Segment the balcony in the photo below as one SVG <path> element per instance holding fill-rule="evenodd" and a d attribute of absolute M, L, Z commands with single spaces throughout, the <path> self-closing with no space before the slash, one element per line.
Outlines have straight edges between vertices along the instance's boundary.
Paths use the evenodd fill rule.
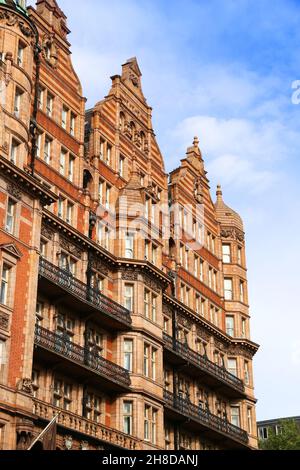
<path fill-rule="evenodd" d="M 186 367 L 191 372 L 195 374 L 211 387 L 212 387 L 232 398 L 240 398 L 245 396 L 245 388 L 243 382 L 238 378 L 230 373 L 224 368 L 217 365 L 211 361 L 205 356 L 203 356 L 194 351 L 187 345 L 178 341 L 165 333 L 164 333 L 163 337 L 165 344 L 165 354 L 170 362 Z"/>
<path fill-rule="evenodd" d="M 52 420 L 60 410 L 60 413 L 57 419 L 58 429 L 62 428 L 72 434 L 78 433 L 80 437 L 83 435 L 91 438 L 93 441 L 98 440 L 105 444 L 107 448 L 115 449 L 118 448 L 132 450 L 141 450 L 141 441 L 136 438 L 125 434 L 117 430 L 89 420 L 71 412 L 59 409 L 49 404 L 36 399 L 34 399 L 33 408 L 33 414 L 42 421 L 48 422 Z"/>
<path fill-rule="evenodd" d="M 76 278 L 69 272 L 54 265 L 44 258 L 40 258 L 39 267 L 39 289 L 43 291 L 47 296 L 59 301 L 63 303 L 71 309 L 77 310 L 79 314 L 82 313 L 92 315 L 94 320 L 100 322 L 101 320 L 100 313 L 104 316 L 101 321 L 105 320 L 105 325 L 110 328 L 122 330 L 123 329 L 129 329 L 131 325 L 131 316 L 129 311 L 121 305 L 105 296 L 98 291 L 88 286 Z"/>
<path fill-rule="evenodd" d="M 102 387 L 118 392 L 128 391 L 130 384 L 130 377 L 128 371 L 93 352 L 72 342 L 64 336 L 36 325 L 35 334 L 35 346 L 41 349 L 44 353 L 38 355 L 38 359 L 43 359 L 50 365 L 55 365 L 58 371 L 60 367 L 62 371 L 69 372 L 78 379 L 88 379 L 90 384 L 93 383 L 98 386 L 100 382 Z M 67 363 L 63 360 L 66 359 Z"/>
<path fill-rule="evenodd" d="M 196 429 L 197 425 L 201 430 L 205 431 L 206 436 L 217 441 L 222 441 L 229 448 L 234 448 L 238 447 L 242 448 L 247 446 L 249 440 L 247 432 L 233 425 L 226 420 L 219 417 L 213 414 L 209 411 L 196 406 L 187 399 L 174 394 L 164 389 L 165 406 L 171 413 L 170 417 L 179 421 L 186 421 L 188 425 L 189 425 Z"/>

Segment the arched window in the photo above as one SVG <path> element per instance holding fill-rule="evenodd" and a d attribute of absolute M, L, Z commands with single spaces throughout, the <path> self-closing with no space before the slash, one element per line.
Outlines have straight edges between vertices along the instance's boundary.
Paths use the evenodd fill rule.
<path fill-rule="evenodd" d="M 120 115 L 120 131 L 123 132 L 124 132 L 125 128 L 125 116 L 123 112 L 121 112 Z"/>
<path fill-rule="evenodd" d="M 143 151 L 145 149 L 146 137 L 144 132 L 142 131 L 141 130 L 140 137 L 141 147 Z"/>
<path fill-rule="evenodd" d="M 131 121 L 130 124 L 131 135 L 131 139 L 133 140 L 135 139 L 136 127 L 135 123 Z"/>

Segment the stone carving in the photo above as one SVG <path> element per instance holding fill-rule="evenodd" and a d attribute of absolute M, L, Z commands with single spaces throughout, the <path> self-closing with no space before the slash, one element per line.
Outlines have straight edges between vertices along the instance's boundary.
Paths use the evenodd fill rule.
<path fill-rule="evenodd" d="M 32 380 L 27 378 L 24 378 L 19 381 L 18 389 L 23 392 L 30 395 L 33 395 L 34 391 Z"/>
<path fill-rule="evenodd" d="M 71 254 L 78 258 L 81 258 L 82 252 L 82 250 L 78 247 L 72 243 L 70 242 L 65 238 L 61 236 L 60 237 L 60 247 L 67 251 Z"/>
<path fill-rule="evenodd" d="M 138 279 L 138 272 L 133 270 L 124 270 L 122 273 L 122 280 L 131 281 L 137 281 Z"/>
<path fill-rule="evenodd" d="M 0 328 L 5 329 L 3 330 L 8 330 L 9 326 L 9 316 L 5 313 L 1 312 L 0 315 Z"/>
<path fill-rule="evenodd" d="M 191 329 L 193 324 L 192 323 L 189 319 L 178 314 L 177 321 L 178 324 L 183 326 L 184 328 Z"/>
<path fill-rule="evenodd" d="M 172 310 L 170 306 L 163 303 L 162 308 L 163 314 L 168 315 L 166 316 L 172 317 Z"/>
<path fill-rule="evenodd" d="M 211 337 L 211 335 L 207 332 L 203 328 L 197 327 L 196 332 L 197 332 L 197 336 L 206 342 L 209 342 Z"/>
<path fill-rule="evenodd" d="M 203 189 L 202 185 L 201 178 L 196 178 L 195 180 L 195 184 L 194 195 L 195 199 L 199 204 L 203 204 L 204 200 L 204 196 Z"/>
<path fill-rule="evenodd" d="M 238 356 L 242 356 L 250 360 L 252 359 L 255 353 L 254 351 L 252 352 L 247 348 L 240 345 L 233 345 L 228 348 L 228 354 Z"/>
<path fill-rule="evenodd" d="M 8 183 L 7 186 L 7 192 L 16 199 L 20 200 L 22 196 L 22 192 L 18 186 L 12 183 Z"/>
<path fill-rule="evenodd" d="M 153 290 L 154 290 L 158 293 L 160 293 L 160 289 L 159 285 L 156 280 L 155 280 L 148 276 L 144 275 L 144 282 L 146 286 Z"/>
<path fill-rule="evenodd" d="M 42 225 L 41 231 L 41 235 L 49 240 L 53 240 L 55 232 L 48 227 L 44 225 Z"/>
<path fill-rule="evenodd" d="M 57 47 L 54 41 L 54 38 L 53 34 L 45 34 L 42 41 L 42 54 L 45 60 L 51 67 L 55 68 L 57 67 L 58 57 L 58 52 Z"/>
<path fill-rule="evenodd" d="M 0 14 L 0 21 L 6 22 L 4 23 L 9 26 L 13 26 L 17 25 L 24 36 L 28 38 L 33 37 L 34 37 L 34 33 L 33 33 L 32 29 L 25 25 L 25 23 L 21 20 L 19 16 L 9 11 L 1 11 Z"/>
<path fill-rule="evenodd" d="M 92 256 L 91 259 L 91 268 L 96 271 L 102 274 L 102 275 L 107 276 L 109 275 L 109 268 L 104 264 L 103 260 L 100 260 L 98 259 L 94 256 Z"/>
<path fill-rule="evenodd" d="M 236 228 L 225 228 L 221 230 L 221 237 L 224 238 L 231 238 L 237 240 L 244 243 L 245 237 L 244 233 L 240 230 Z"/>

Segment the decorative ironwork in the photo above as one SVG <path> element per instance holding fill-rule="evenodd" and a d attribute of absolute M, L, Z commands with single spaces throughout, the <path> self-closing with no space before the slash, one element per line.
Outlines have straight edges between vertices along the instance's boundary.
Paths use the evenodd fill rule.
<path fill-rule="evenodd" d="M 73 276 L 68 270 L 62 269 L 54 265 L 44 258 L 41 257 L 39 267 L 39 274 L 62 288 L 83 301 L 92 305 L 103 313 L 113 318 L 117 319 L 128 326 L 131 326 L 131 318 L 129 310 L 105 296 L 94 288 L 88 286 Z"/>
<path fill-rule="evenodd" d="M 215 415 L 208 410 L 194 404 L 187 399 L 174 394 L 164 389 L 164 397 L 167 406 L 172 408 L 184 415 L 198 422 L 202 425 L 215 431 L 223 433 L 236 440 L 246 444 L 248 443 L 248 435 L 246 431 L 232 424 L 227 420 Z"/>
<path fill-rule="evenodd" d="M 199 368 L 203 371 L 211 375 L 242 393 L 244 393 L 245 389 L 242 380 L 232 374 L 225 369 L 217 365 L 209 360 L 207 356 L 201 355 L 191 349 L 188 345 L 181 342 L 165 333 L 164 332 L 163 337 L 166 347 L 177 353 L 186 360 Z"/>
<path fill-rule="evenodd" d="M 123 386 L 130 386 L 130 377 L 128 371 L 114 363 L 111 362 L 86 348 L 80 346 L 70 341 L 66 335 L 62 335 L 48 330 L 37 325 L 35 332 L 35 344 L 41 347 L 67 358 L 76 363 L 85 367 L 110 380 Z"/>

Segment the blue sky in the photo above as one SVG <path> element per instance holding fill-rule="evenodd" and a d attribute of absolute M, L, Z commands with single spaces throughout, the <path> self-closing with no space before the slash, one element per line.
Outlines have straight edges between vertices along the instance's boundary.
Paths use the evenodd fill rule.
<path fill-rule="evenodd" d="M 110 88 L 110 76 L 120 73 L 121 65 L 130 57 L 137 56 L 143 75 L 143 91 L 153 109 L 153 124 L 168 170 L 176 167 L 196 134 L 199 138 L 214 196 L 216 184 L 222 183 L 225 201 L 244 217 L 247 234 L 247 247 L 253 340 L 261 344 L 261 348 L 255 360 L 255 375 L 258 419 L 300 415 L 299 390 L 300 386 L 300 310 L 298 301 L 300 254 L 298 243 L 300 227 L 299 215 L 300 211 L 299 161 L 300 141 L 300 106 L 292 103 L 292 82 L 300 78 L 300 0 L 132 0 L 87 0 L 83 2 L 68 0 L 57 0 L 68 17 L 74 64 L 90 106 L 104 97 Z"/>

